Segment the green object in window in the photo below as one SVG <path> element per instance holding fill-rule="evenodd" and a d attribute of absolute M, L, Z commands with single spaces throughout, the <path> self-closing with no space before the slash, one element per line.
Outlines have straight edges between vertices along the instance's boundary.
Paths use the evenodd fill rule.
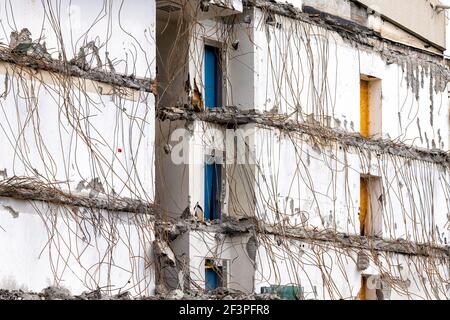
<path fill-rule="evenodd" d="M 262 287 L 261 289 L 261 293 L 275 294 L 279 296 L 281 299 L 286 300 L 303 300 L 304 294 L 303 296 L 304 290 L 304 288 L 300 286 L 282 286 L 272 285 L 269 287 Z"/>

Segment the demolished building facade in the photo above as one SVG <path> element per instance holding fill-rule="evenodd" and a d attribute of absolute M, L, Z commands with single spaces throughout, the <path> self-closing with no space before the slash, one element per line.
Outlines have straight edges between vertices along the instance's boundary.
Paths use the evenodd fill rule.
<path fill-rule="evenodd" d="M 442 55 L 445 48 L 445 13 L 432 1 L 416 0 L 414 15 L 403 0 L 393 6 L 384 1 L 315 0 L 277 1 L 254 0 L 212 1 L 176 0 L 103 1 L 95 5 L 81 1 L 63 1 L 59 4 L 4 0 L 1 13 L 8 44 L 1 46 L 3 89 L 0 125 L 2 129 L 0 168 L 4 178 L 0 182 L 0 288 L 38 290 L 52 284 L 77 292 L 100 289 L 113 294 L 127 291 L 136 296 L 169 294 L 175 292 L 213 292 L 221 287 L 235 292 L 276 294 L 286 299 L 449 299 L 449 109 L 447 85 L 450 73 Z"/>

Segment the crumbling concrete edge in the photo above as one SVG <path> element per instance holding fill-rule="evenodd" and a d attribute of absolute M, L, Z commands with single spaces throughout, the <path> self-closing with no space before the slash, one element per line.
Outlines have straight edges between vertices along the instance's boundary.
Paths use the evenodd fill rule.
<path fill-rule="evenodd" d="M 251 218 L 237 219 L 228 217 L 218 224 L 200 224 L 190 220 L 179 220 L 176 222 L 157 222 L 158 227 L 166 233 L 168 241 L 172 241 L 182 234 L 188 231 L 194 231 L 218 233 L 225 234 L 231 236 L 253 235 L 254 233 L 275 236 L 304 241 L 312 244 L 325 245 L 331 245 L 335 247 L 356 249 L 354 251 L 365 250 L 376 252 L 388 252 L 412 256 L 419 256 L 444 259 L 450 259 L 450 246 L 445 246 L 433 244 L 421 244 L 402 239 L 390 240 L 388 239 L 364 237 L 357 235 L 351 235 L 337 232 L 333 230 L 320 230 L 308 229 L 301 227 L 288 227 L 277 225 L 270 225 L 256 218 Z"/>
<path fill-rule="evenodd" d="M 67 76 L 81 78 L 107 84 L 114 86 L 132 89 L 149 93 L 152 93 L 152 86 L 155 81 L 154 79 L 144 78 L 142 79 L 131 76 L 121 74 L 114 72 L 109 72 L 97 69 L 89 69 L 85 70 L 76 65 L 69 62 L 65 62 L 60 60 L 55 60 L 37 59 L 29 55 L 17 54 L 12 52 L 10 48 L 0 48 L 0 61 L 13 64 L 20 67 L 30 68 L 36 70 L 42 70 Z"/>
<path fill-rule="evenodd" d="M 262 113 L 255 111 L 244 111 L 231 107 L 197 113 L 187 107 L 182 108 L 160 108 L 157 112 L 157 117 L 162 121 L 166 120 L 175 121 L 179 120 L 194 121 L 204 121 L 228 127 L 235 127 L 247 124 L 257 124 L 262 126 L 271 127 L 308 136 L 318 144 L 323 144 L 333 142 L 345 147 L 353 147 L 362 150 L 367 150 L 379 154 L 388 154 L 415 160 L 419 160 L 440 165 L 447 171 L 450 164 L 450 153 L 439 149 L 433 149 L 431 150 L 407 145 L 401 142 L 396 142 L 386 139 L 373 139 L 364 137 L 357 133 L 350 133 L 342 130 L 325 127 L 318 124 L 311 124 L 298 122 L 291 120 L 286 116 L 267 113 Z"/>
<path fill-rule="evenodd" d="M 114 197 L 100 194 L 94 197 L 90 197 L 85 195 L 64 191 L 58 188 L 56 184 L 46 184 L 43 182 L 35 179 L 22 177 L 13 177 L 9 179 L 0 181 L 0 197 L 10 198 L 20 200 L 27 200 L 40 201 L 58 205 L 76 207 L 82 207 L 115 212 L 123 212 L 155 215 L 155 204 L 141 200 L 121 197 Z"/>
<path fill-rule="evenodd" d="M 447 81 L 450 81 L 450 70 L 443 63 L 444 59 L 442 55 L 387 39 L 382 37 L 380 33 L 357 23 L 310 7 L 306 7 L 307 13 L 295 8 L 292 4 L 286 3 L 277 3 L 276 1 L 264 0 L 243 0 L 244 7 L 250 8 L 255 7 L 268 12 L 310 24 L 338 33 L 345 41 L 354 46 L 356 44 L 369 51 L 379 53 L 383 60 L 389 63 L 396 62 L 400 64 L 407 62 L 411 59 L 410 54 L 412 51 L 417 55 L 413 58 L 422 64 L 431 65 L 438 68 L 440 73 Z"/>

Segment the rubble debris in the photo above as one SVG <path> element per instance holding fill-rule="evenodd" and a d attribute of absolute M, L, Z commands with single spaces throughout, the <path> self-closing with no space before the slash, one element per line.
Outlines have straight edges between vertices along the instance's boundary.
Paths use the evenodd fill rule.
<path fill-rule="evenodd" d="M 45 297 L 40 294 L 36 293 L 31 293 L 25 292 L 21 290 L 13 291 L 0 289 L 0 300 L 45 300 Z"/>
<path fill-rule="evenodd" d="M 23 28 L 19 33 L 16 31 L 12 31 L 10 35 L 10 42 L 9 46 L 12 50 L 14 52 L 21 52 L 26 53 L 26 52 L 31 45 L 32 43 L 31 33 L 28 28 Z"/>
<path fill-rule="evenodd" d="M 153 242 L 153 253 L 156 264 L 156 280 L 157 294 L 168 294 L 168 299 L 180 299 L 180 294 L 177 290 L 184 287 L 183 274 L 178 267 L 176 258 L 174 253 L 170 247 L 168 242 L 160 239 L 155 239 Z M 169 288 L 174 290 L 169 292 Z M 182 296 L 182 290 L 181 292 L 181 298 Z"/>
<path fill-rule="evenodd" d="M 36 59 L 41 59 L 49 61 L 52 59 L 50 54 L 47 51 L 45 42 L 41 43 L 38 41 L 33 42 L 31 36 L 31 32 L 27 28 L 23 28 L 19 33 L 16 31 L 12 31 L 10 35 L 10 41 L 9 46 L 12 53 L 22 55 L 27 55 Z"/>
<path fill-rule="evenodd" d="M 155 287 L 155 295 L 158 296 L 166 296 L 170 293 L 169 292 L 166 285 L 164 284 L 157 284 Z"/>
<path fill-rule="evenodd" d="M 104 297 L 103 296 L 100 289 L 99 288 L 91 292 L 83 292 L 80 296 L 81 299 L 84 300 L 100 300 Z"/>
<path fill-rule="evenodd" d="M 250 293 L 250 294 L 227 288 L 220 287 L 213 290 L 201 292 L 197 291 L 189 291 L 184 293 L 183 300 L 280 300 L 281 298 L 276 294 L 268 294 L 266 293 L 262 294 Z"/>
<path fill-rule="evenodd" d="M 101 60 L 98 47 L 95 43 L 95 41 L 90 41 L 85 45 L 80 47 L 78 54 L 69 62 L 77 66 L 83 70 L 87 71 L 91 69 L 101 69 L 103 64 Z M 93 61 L 93 60 L 95 60 L 95 66 Z"/>
<path fill-rule="evenodd" d="M 167 265 L 173 267 L 176 265 L 176 259 L 174 254 L 172 250 L 165 241 L 160 240 L 156 239 L 158 240 L 154 240 L 153 245 L 154 253 L 157 260 L 158 261 L 163 265 Z"/>
<path fill-rule="evenodd" d="M 88 183 L 84 180 L 80 181 L 77 186 L 75 190 L 78 192 L 81 192 L 85 190 L 89 191 L 89 197 L 94 198 L 92 197 L 97 197 L 100 193 L 104 194 L 105 190 L 99 178 L 94 178 Z"/>
<path fill-rule="evenodd" d="M 218 290 L 206 293 L 204 292 L 184 292 L 180 290 L 174 290 L 169 293 L 159 294 L 152 296 L 146 296 L 134 297 L 128 292 L 126 292 L 110 296 L 110 295 L 103 294 L 97 290 L 90 292 L 84 292 L 79 295 L 63 294 L 58 290 L 47 290 L 46 294 L 43 293 L 27 292 L 20 290 L 6 290 L 0 289 L 0 300 L 280 300 L 280 297 L 274 294 L 248 294 L 240 292 L 232 292 L 228 289 Z M 55 291 L 55 295 L 51 294 Z"/>
<path fill-rule="evenodd" d="M 6 290 L 0 289 L 0 300 L 132 300 L 134 299 L 128 291 L 123 292 L 115 295 L 106 295 L 99 289 L 92 291 L 86 291 L 78 295 L 72 295 L 70 291 L 64 288 L 59 287 L 55 286 L 51 286 L 46 288 L 39 293 L 33 292 L 28 292 L 21 290 Z"/>
<path fill-rule="evenodd" d="M 90 190 L 89 197 L 97 197 L 100 193 L 104 194 L 105 192 L 105 190 L 99 178 L 95 178 L 91 180 L 86 187 L 86 188 Z"/>
<path fill-rule="evenodd" d="M 167 297 L 168 300 L 179 300 L 183 299 L 184 295 L 183 291 L 179 289 L 175 289 L 170 292 Z"/>
<path fill-rule="evenodd" d="M 43 296 L 48 300 L 65 300 L 72 299 L 72 296 L 69 290 L 61 287 L 53 286 L 52 286 L 45 288 L 42 292 Z"/>
<path fill-rule="evenodd" d="M 156 220 L 155 223 L 155 233 L 161 235 L 166 239 L 170 241 L 172 241 L 182 234 L 183 234 L 189 230 L 189 224 L 185 222 L 181 221 L 175 222 L 164 222 L 160 220 Z M 192 223 L 195 221 L 191 221 Z"/>
<path fill-rule="evenodd" d="M 246 293 L 236 290 L 234 290 L 227 288 L 220 287 L 213 290 L 207 291 L 187 290 L 183 291 L 178 289 L 167 292 L 167 291 L 163 294 L 158 294 L 155 296 L 142 298 L 148 300 L 280 300 L 281 298 L 276 294 L 266 294 Z"/>

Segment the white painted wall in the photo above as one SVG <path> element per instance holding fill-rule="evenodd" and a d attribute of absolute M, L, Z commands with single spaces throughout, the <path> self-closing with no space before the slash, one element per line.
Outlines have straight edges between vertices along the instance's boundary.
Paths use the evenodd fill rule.
<path fill-rule="evenodd" d="M 260 246 L 257 257 L 257 267 L 255 279 L 256 293 L 261 292 L 261 287 L 273 285 L 301 285 L 304 289 L 304 299 L 339 299 L 352 300 L 356 299 L 361 287 L 361 278 L 362 274 L 371 275 L 381 275 L 390 277 L 387 281 L 391 289 L 390 300 L 419 299 L 449 299 L 446 295 L 446 286 L 439 277 L 448 278 L 448 270 L 445 262 L 422 257 L 411 257 L 390 253 L 379 253 L 376 261 L 369 251 L 370 267 L 364 271 L 358 271 L 356 263 L 357 259 L 357 251 L 343 250 L 327 244 L 313 244 L 301 241 L 277 238 L 266 236 L 264 245 Z M 426 273 L 427 268 L 438 271 L 431 276 Z"/>
<path fill-rule="evenodd" d="M 253 74 L 254 85 L 249 84 L 240 90 L 241 94 L 232 95 L 231 105 L 249 106 L 248 97 L 255 97 L 253 107 L 260 111 L 273 111 L 289 115 L 294 119 L 305 120 L 311 113 L 319 122 L 351 132 L 359 131 L 360 123 L 359 112 L 360 104 L 359 83 L 361 74 L 377 77 L 382 80 L 382 137 L 399 140 L 418 147 L 448 149 L 448 142 L 446 136 L 448 129 L 448 98 L 446 90 L 435 92 L 434 87 L 438 73 L 421 67 L 415 67 L 413 59 L 403 65 L 393 64 L 389 65 L 376 53 L 359 49 L 345 42 L 337 34 L 290 19 L 276 16 L 279 27 L 265 24 L 266 17 L 259 9 L 244 12 L 252 18 L 253 31 L 240 36 L 240 56 L 246 57 L 248 68 L 241 68 L 241 79 L 250 79 Z M 418 100 L 411 88 L 414 81 L 419 85 Z M 250 92 L 246 100 L 245 91 Z M 412 72 L 414 77 L 408 77 Z M 430 92 L 430 82 L 433 89 Z M 245 85 L 237 80 L 240 85 Z"/>
<path fill-rule="evenodd" d="M 149 216 L 136 215 L 124 213 L 110 213 L 83 208 L 68 208 L 35 201 L 21 201 L 8 198 L 0 198 L 0 257 L 0 289 L 30 290 L 38 292 L 51 285 L 61 286 L 70 290 L 72 294 L 79 294 L 84 291 L 93 291 L 99 287 L 112 294 L 128 291 L 134 296 L 154 295 L 155 275 L 152 259 L 153 223 L 149 220 Z"/>
<path fill-rule="evenodd" d="M 136 198 L 150 202 L 155 200 L 154 173 L 155 103 L 153 94 L 120 88 L 81 79 L 67 77 L 0 63 L 0 90 L 3 94 L 0 103 L 0 151 L 0 169 L 8 174 L 1 179 L 22 176 L 57 184 L 60 189 L 74 191 L 81 181 L 90 182 L 97 177 L 108 195 Z M 154 294 L 154 272 L 151 268 L 151 242 L 153 238 L 152 225 L 142 216 L 125 213 L 92 212 L 86 209 L 74 209 L 35 202 L 25 202 L 2 197 L 0 204 L 0 288 L 40 291 L 48 285 L 60 285 L 69 289 L 75 294 L 100 287 L 113 293 L 128 290 L 134 295 Z M 64 52 L 68 61 L 72 59 L 81 46 L 93 39 L 100 48 L 100 56 L 104 64 L 107 51 L 115 66 L 116 72 L 141 77 L 153 78 L 155 74 L 155 1 L 109 2 L 80 0 L 49 2 L 26 0 L 14 1 L 0 0 L 0 18 L 2 22 L 1 42 L 8 44 L 11 31 L 27 28 L 31 31 L 33 39 L 44 41 L 53 58 L 57 59 Z M 91 191 L 85 189 L 80 192 L 87 195 Z M 13 217 L 11 210 L 19 215 Z M 58 25 L 61 31 L 53 29 Z"/>
<path fill-rule="evenodd" d="M 260 246 L 257 256 L 257 268 L 255 278 L 255 292 L 260 293 L 262 287 L 266 287 L 272 285 L 295 285 L 304 287 L 304 295 L 305 299 L 354 299 L 357 295 L 361 285 L 360 275 L 351 256 L 344 256 L 343 252 L 339 250 L 335 250 L 330 246 L 320 246 L 304 242 L 285 239 L 277 242 L 277 238 L 271 236 L 266 237 L 264 245 Z"/>
<path fill-rule="evenodd" d="M 109 56 L 115 65 L 116 73 L 133 74 L 138 77 L 146 77 L 153 78 L 155 74 L 155 1 L 140 0 L 134 1 L 111 1 L 67 0 L 55 2 L 44 2 L 32 0 L 0 0 L 0 18 L 2 22 L 2 30 L 0 34 L 0 41 L 8 45 L 11 31 L 15 30 L 19 31 L 23 28 L 28 28 L 32 34 L 33 40 L 40 39 L 46 42 L 47 48 L 54 58 L 58 59 L 59 53 L 65 52 L 68 61 L 78 53 L 80 46 L 84 45 L 90 41 L 95 41 L 100 49 L 100 56 L 106 69 L 105 52 L 109 52 Z"/>
<path fill-rule="evenodd" d="M 0 102 L 0 129 L 2 133 L 0 145 L 4 153 L 0 160 L 0 168 L 7 171 L 8 177 L 17 176 L 33 177 L 47 181 L 60 183 L 60 187 L 66 190 L 74 190 L 82 180 L 88 182 L 98 177 L 107 193 L 115 193 L 120 196 L 154 200 L 154 98 L 152 94 L 130 90 L 127 96 L 115 94 L 112 88 L 106 85 L 73 78 L 63 86 L 50 73 L 19 70 L 10 65 L 2 64 L 0 68 L 1 90 L 5 90 L 5 95 Z"/>
<path fill-rule="evenodd" d="M 445 261 L 421 257 L 410 257 L 393 253 L 381 253 L 365 252 L 369 258 L 369 267 L 364 270 L 357 270 L 357 250 L 342 250 L 329 243 L 313 243 L 270 235 L 258 238 L 259 243 L 255 263 L 249 258 L 246 246 L 250 236 L 227 236 L 205 231 L 189 231 L 178 237 L 172 244 L 173 248 L 192 282 L 199 288 L 205 288 L 205 259 L 229 260 L 228 288 L 248 292 L 261 293 L 261 288 L 273 285 L 303 286 L 305 299 L 336 299 L 353 300 L 357 298 L 361 288 L 361 276 L 383 276 L 390 289 L 390 296 L 385 298 L 389 300 L 418 299 L 446 299 L 446 285 L 439 279 L 448 277 L 448 269 Z M 431 276 L 425 270 L 437 270 Z"/>
<path fill-rule="evenodd" d="M 447 244 L 449 240 L 446 232 L 449 208 L 448 197 L 448 181 L 446 168 L 426 162 L 415 161 L 406 158 L 384 155 L 378 156 L 374 153 L 360 152 L 351 147 L 346 152 L 334 143 L 322 144 L 310 137 L 292 133 L 284 134 L 275 129 L 257 128 L 255 136 L 256 187 L 256 210 L 254 214 L 270 223 L 287 223 L 292 226 L 299 226 L 322 229 L 332 229 L 349 234 L 359 234 L 360 176 L 368 174 L 381 177 L 383 189 L 383 238 L 392 239 L 402 239 L 423 243 Z"/>

